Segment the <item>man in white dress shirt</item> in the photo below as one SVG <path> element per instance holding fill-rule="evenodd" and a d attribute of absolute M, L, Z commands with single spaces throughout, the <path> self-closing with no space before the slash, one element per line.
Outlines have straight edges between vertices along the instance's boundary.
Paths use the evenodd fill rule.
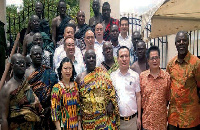
<path fill-rule="evenodd" d="M 129 34 L 128 36 L 129 26 L 129 19 L 126 17 L 122 17 L 120 20 L 120 33 L 118 39 L 120 46 L 125 46 L 129 48 L 129 50 L 133 48 L 133 45 L 131 40 L 131 36 Z"/>
<path fill-rule="evenodd" d="M 54 57 L 55 71 L 56 72 L 57 72 L 57 68 L 60 66 L 60 62 L 61 62 L 63 58 L 67 57 L 72 60 L 73 64 L 75 68 L 75 70 L 77 74 L 77 75 L 83 72 L 85 69 L 82 54 L 81 56 L 81 52 L 79 55 L 75 55 L 77 54 L 75 53 L 77 48 L 75 48 L 75 43 L 73 38 L 68 38 L 64 40 L 64 51 L 61 51 L 59 55 L 56 55 L 59 57 Z"/>
<path fill-rule="evenodd" d="M 94 45 L 95 41 L 94 32 L 93 34 L 92 30 L 88 29 L 85 34 L 84 41 L 86 45 L 86 47 L 83 51 L 82 49 L 82 55 L 84 56 L 86 51 L 87 51 L 91 49 L 95 51 L 96 57 L 97 61 L 96 59 L 97 63 L 96 61 L 96 65 L 98 68 L 101 64 L 101 63 L 104 59 L 102 52 L 102 48 L 100 49 L 96 46 Z"/>
<path fill-rule="evenodd" d="M 54 53 L 53 60 L 53 64 L 55 71 L 56 73 L 57 71 L 57 69 L 60 65 L 61 60 L 65 57 L 66 57 L 66 51 L 64 49 L 64 43 L 65 45 L 64 41 L 65 39 L 70 38 L 74 39 L 74 26 L 69 24 L 70 25 L 67 25 L 64 31 L 64 38 L 60 40 L 57 44 L 58 46 L 55 51 Z M 83 62 L 83 57 L 81 53 L 81 51 L 76 45 L 75 48 L 75 53 L 74 55 L 79 62 Z"/>
<path fill-rule="evenodd" d="M 102 48 L 104 43 L 106 42 L 103 40 L 103 25 L 100 23 L 98 23 L 95 27 L 95 38 L 96 36 L 95 42 L 95 46 L 94 44 L 95 48 L 101 49 L 101 52 L 103 52 Z"/>
<path fill-rule="evenodd" d="M 129 68 L 130 56 L 129 48 L 126 47 L 126 46 L 122 46 L 118 49 L 117 54 L 117 58 L 119 65 L 119 69 L 118 69 L 112 73 L 111 74 L 110 76 L 116 91 L 118 99 L 118 103 L 120 114 L 120 129 L 123 130 L 134 130 L 141 129 L 141 101 L 140 86 L 139 75 L 135 72 Z"/>

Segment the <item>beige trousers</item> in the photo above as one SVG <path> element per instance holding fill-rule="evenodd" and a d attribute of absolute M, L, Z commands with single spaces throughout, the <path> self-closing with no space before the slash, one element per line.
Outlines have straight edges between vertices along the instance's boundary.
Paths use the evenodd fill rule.
<path fill-rule="evenodd" d="M 125 121 L 120 119 L 120 130 L 137 130 L 137 116 L 135 116 L 135 117 L 128 121 Z"/>

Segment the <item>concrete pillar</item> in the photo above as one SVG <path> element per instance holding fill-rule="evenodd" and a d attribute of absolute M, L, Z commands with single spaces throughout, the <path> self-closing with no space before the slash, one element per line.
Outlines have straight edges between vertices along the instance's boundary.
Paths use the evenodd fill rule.
<path fill-rule="evenodd" d="M 100 6 L 101 4 L 100 10 L 102 10 L 102 6 L 104 2 L 108 2 L 110 4 L 111 12 L 111 17 L 116 18 L 114 19 L 119 19 L 120 17 L 120 0 L 100 0 Z"/>
<path fill-rule="evenodd" d="M 85 21 L 88 25 L 89 24 L 90 14 L 90 0 L 80 0 L 80 3 L 79 4 L 80 10 L 84 11 L 85 15 Z"/>
<path fill-rule="evenodd" d="M 175 56 L 178 54 L 175 44 L 175 38 L 176 34 L 172 34 L 174 35 L 168 35 L 168 50 L 167 55 L 168 53 L 167 59 L 167 63 Z"/>
<path fill-rule="evenodd" d="M 0 21 L 4 23 L 6 25 L 4 25 L 5 39 L 7 39 L 6 31 L 7 29 L 6 14 L 6 0 L 0 0 L 0 4 L 1 2 L 0 7 Z M 2 30 L 1 29 L 1 31 L 2 31 Z"/>
<path fill-rule="evenodd" d="M 6 23 L 6 0 L 0 0 L 0 4 L 1 2 L 0 7 L 0 21 L 2 21 L 5 25 Z"/>

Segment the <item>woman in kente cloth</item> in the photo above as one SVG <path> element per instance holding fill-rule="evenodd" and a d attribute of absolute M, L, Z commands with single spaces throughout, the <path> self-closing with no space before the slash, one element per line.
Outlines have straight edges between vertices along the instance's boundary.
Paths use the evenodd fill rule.
<path fill-rule="evenodd" d="M 65 57 L 61 62 L 59 68 L 57 69 L 59 78 L 60 81 L 56 84 L 53 87 L 51 95 L 52 95 L 51 100 L 51 111 L 52 121 L 54 121 L 57 130 L 65 129 L 68 129 L 77 130 L 79 126 L 80 127 L 81 127 L 80 120 L 79 115 L 78 117 L 79 103 L 78 105 L 79 99 L 77 83 L 74 80 L 76 73 L 72 62 L 69 58 Z"/>

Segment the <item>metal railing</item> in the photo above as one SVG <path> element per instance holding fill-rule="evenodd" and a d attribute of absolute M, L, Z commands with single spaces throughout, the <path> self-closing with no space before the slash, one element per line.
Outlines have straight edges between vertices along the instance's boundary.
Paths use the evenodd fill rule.
<path fill-rule="evenodd" d="M 188 48 L 190 52 L 194 55 L 199 57 L 200 55 L 200 42 L 199 44 L 200 38 L 200 30 L 194 30 L 196 31 L 192 31 L 188 32 L 189 36 L 189 47 Z"/>
<path fill-rule="evenodd" d="M 17 33 L 24 29 L 25 27 L 26 29 L 28 24 L 30 16 L 34 14 L 35 14 L 35 9 L 34 11 L 35 6 L 35 2 L 38 0 L 27 0 L 25 5 L 26 5 L 21 11 L 15 14 L 12 13 L 7 10 L 7 17 L 6 15 L 7 23 L 7 39 L 10 43 L 12 48 L 13 41 L 15 40 Z M 42 4 L 43 2 L 44 10 L 42 15 L 43 19 L 45 15 L 45 19 L 49 20 L 49 25 L 51 25 L 51 20 L 58 15 L 57 6 L 57 4 L 58 0 L 41 0 Z"/>
<path fill-rule="evenodd" d="M 151 47 L 153 45 L 158 46 L 160 50 L 160 58 L 161 56 L 160 67 L 164 69 L 165 69 L 167 64 L 167 60 L 168 44 L 168 40 L 167 36 L 160 37 L 152 39 L 150 37 L 151 28 L 151 24 L 149 23 L 145 26 L 143 32 L 142 31 L 142 18 L 143 17 L 132 14 L 128 14 L 130 13 L 121 15 L 121 17 L 125 16 L 126 17 L 129 19 L 129 35 L 133 35 L 131 34 L 135 31 L 139 31 L 143 36 L 143 40 L 146 42 L 147 48 Z"/>

